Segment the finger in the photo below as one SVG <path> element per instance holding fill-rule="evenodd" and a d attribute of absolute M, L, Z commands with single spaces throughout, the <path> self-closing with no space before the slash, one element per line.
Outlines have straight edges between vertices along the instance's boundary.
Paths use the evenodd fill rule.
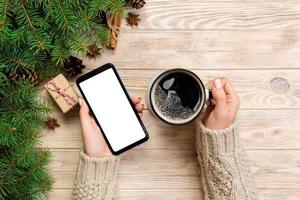
<path fill-rule="evenodd" d="M 214 83 L 212 87 L 213 100 L 215 100 L 216 104 L 215 103 L 216 109 L 220 109 L 225 107 L 226 105 L 226 96 L 221 79 L 218 78 L 214 80 Z"/>
<path fill-rule="evenodd" d="M 208 81 L 205 85 L 206 88 L 210 90 L 211 90 L 214 82 L 212 81 L 214 80 L 209 80 L 211 81 Z"/>
<path fill-rule="evenodd" d="M 138 112 L 142 112 L 144 108 L 144 104 L 138 104 L 136 105 L 135 106 L 135 107 Z"/>
<path fill-rule="evenodd" d="M 210 100 L 210 101 L 212 105 L 216 105 L 216 101 L 213 99 Z"/>
<path fill-rule="evenodd" d="M 83 99 L 80 98 L 79 101 L 80 106 L 80 110 L 79 112 L 80 118 L 81 120 L 85 118 L 89 118 L 90 117 L 89 110 L 89 109 L 86 103 Z"/>
<path fill-rule="evenodd" d="M 234 88 L 229 80 L 225 76 L 224 78 L 223 76 L 222 81 L 224 85 L 224 90 L 227 96 L 227 100 L 229 100 L 231 104 L 232 103 L 237 107 L 239 107 L 239 101 L 240 101 L 238 96 L 237 93 L 236 93 Z"/>
<path fill-rule="evenodd" d="M 136 96 L 132 96 L 131 99 L 134 104 L 136 104 L 140 103 L 142 99 L 141 98 L 141 97 Z"/>
<path fill-rule="evenodd" d="M 236 96 L 236 93 L 231 83 L 228 78 L 224 77 L 221 78 L 221 79 L 224 85 L 224 88 L 225 92 L 227 95 Z"/>
<path fill-rule="evenodd" d="M 89 125 L 94 125 L 96 124 L 93 118 L 90 114 L 89 109 L 86 103 L 83 99 L 81 99 L 79 100 L 80 108 L 79 114 L 80 116 L 80 120 L 83 136 L 88 132 L 84 131 L 84 130 L 88 129 L 87 127 L 91 126 Z"/>
<path fill-rule="evenodd" d="M 206 101 L 206 105 L 215 105 L 216 103 L 217 102 L 213 99 L 210 99 Z"/>

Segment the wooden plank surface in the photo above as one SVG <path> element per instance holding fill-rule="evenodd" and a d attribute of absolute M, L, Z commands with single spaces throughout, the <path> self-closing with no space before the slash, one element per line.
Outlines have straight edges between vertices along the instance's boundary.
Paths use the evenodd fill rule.
<path fill-rule="evenodd" d="M 120 36 L 118 47 L 115 51 L 105 51 L 101 58 L 96 60 L 92 59 L 85 59 L 88 68 L 94 68 L 104 63 L 111 62 L 115 64 L 120 68 L 125 69 L 166 69 L 180 67 L 192 69 L 217 69 L 221 70 L 226 69 L 299 69 L 300 63 L 300 30 L 248 30 L 250 31 L 242 30 L 198 30 L 188 31 L 184 30 L 176 31 L 173 30 L 161 32 L 155 31 L 143 31 L 139 30 L 126 30 Z"/>
<path fill-rule="evenodd" d="M 118 175 L 118 185 L 120 189 L 136 189 L 143 190 L 152 189 L 156 190 L 165 189 L 201 189 L 198 173 L 198 164 L 196 158 L 195 150 L 132 150 L 121 155 L 121 163 Z M 264 189 L 289 188 L 300 189 L 300 171 L 298 171 L 300 159 L 300 150 L 247 150 L 250 160 L 254 164 L 252 171 L 254 175 L 257 187 Z M 54 175 L 55 182 L 53 188 L 59 188 L 70 189 L 72 187 L 79 157 L 79 150 L 67 150 L 53 149 L 54 156 L 51 165 L 51 171 Z"/>
<path fill-rule="evenodd" d="M 89 71 L 105 63 L 110 62 L 115 64 L 130 94 L 144 97 L 147 84 L 152 77 L 163 70 L 180 67 L 193 70 L 204 81 L 220 76 L 227 76 L 233 83 L 241 99 L 241 107 L 238 118 L 241 142 L 248 154 L 253 165 L 253 171 L 260 199 L 269 200 L 300 200 L 300 79 L 300 1 L 260 0 L 187 0 L 183 1 L 163 0 L 148 0 L 145 6 L 140 12 L 142 20 L 138 28 L 130 28 L 123 19 L 117 50 L 113 51 L 105 50 L 104 54 L 98 59 L 83 58 L 87 67 L 84 72 Z M 161 123 L 146 110 L 143 119 L 150 134 L 150 141 L 122 155 L 118 181 L 121 199 L 164 199 L 203 199 L 199 178 L 194 144 L 195 122 L 181 127 L 174 127 Z M 70 199 L 72 185 L 76 170 L 80 148 L 82 144 L 78 113 L 78 109 L 63 115 L 56 106 L 57 111 L 52 115 L 59 120 L 61 127 L 53 131 L 43 130 L 42 146 L 50 148 L 54 155 L 49 167 L 55 181 L 53 190 L 48 199 Z M 45 90 L 41 89 L 41 97 L 49 98 Z"/>
<path fill-rule="evenodd" d="M 171 30 L 178 29 L 188 30 L 201 29 L 211 29 L 215 30 L 222 29 L 300 29 L 300 1 L 298 0 L 277 1 L 267 0 L 248 0 L 244 1 L 236 0 L 219 0 L 215 1 L 211 0 L 200 1 L 194 0 L 177 1 L 171 0 L 157 0 L 153 1 L 149 0 L 146 4 L 141 13 L 142 20 L 139 26 L 139 29 Z M 129 27 L 123 26 L 124 29 Z M 127 23 L 123 23 L 124 26 Z"/>
<path fill-rule="evenodd" d="M 289 110 L 285 111 L 279 110 L 268 110 L 264 111 L 260 110 L 241 110 L 239 113 L 238 122 L 240 134 L 241 142 L 245 149 L 262 149 L 289 149 L 300 150 L 300 129 L 299 124 L 300 114 L 300 110 Z M 179 127 L 173 127 L 157 121 L 148 111 L 144 111 L 144 115 L 142 119 L 150 135 L 149 142 L 135 148 L 140 149 L 172 149 L 193 150 L 195 149 L 194 145 L 195 125 L 191 124 Z M 58 112 L 55 117 L 57 118 L 61 126 L 54 130 L 44 130 L 44 136 L 42 139 L 42 145 L 51 148 L 75 148 L 77 149 L 82 147 L 81 133 L 78 115 L 78 111 L 74 111 L 63 116 Z"/>
<path fill-rule="evenodd" d="M 272 71 L 268 70 L 193 70 L 203 81 L 204 83 L 216 77 L 228 77 L 235 86 L 235 89 L 238 93 L 241 100 L 241 109 L 300 109 L 300 78 L 300 70 L 276 70 Z M 145 97 L 147 85 L 153 77 L 163 70 L 126 70 L 120 69 L 119 72 L 124 83 L 130 94 Z M 45 97 L 50 97 L 44 89 L 42 92 Z"/>
<path fill-rule="evenodd" d="M 172 197 L 172 200 L 180 200 L 184 199 L 193 200 L 199 200 L 202 194 L 200 190 L 196 189 L 186 189 L 184 190 L 142 190 L 144 191 L 136 190 L 119 190 L 120 199 L 125 200 L 130 200 L 151 199 L 168 200 Z M 276 199 L 285 200 L 294 200 L 299 199 L 300 192 L 296 189 L 276 189 L 275 193 L 273 189 L 258 189 L 258 194 L 260 199 L 267 200 L 272 200 Z M 54 189 L 50 194 L 49 199 L 69 199 L 71 195 L 71 189 Z"/>

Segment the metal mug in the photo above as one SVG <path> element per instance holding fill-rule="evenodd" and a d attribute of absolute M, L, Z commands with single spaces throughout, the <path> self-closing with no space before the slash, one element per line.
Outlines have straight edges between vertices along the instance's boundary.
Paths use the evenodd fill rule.
<path fill-rule="evenodd" d="M 206 89 L 203 83 L 199 77 L 194 73 L 191 71 L 181 68 L 177 68 L 175 69 L 171 69 L 160 73 L 154 77 L 152 79 L 149 83 L 147 88 L 146 97 L 146 101 L 148 108 L 153 115 L 164 122 L 171 125 L 183 125 L 188 123 L 192 121 L 199 116 L 199 115 L 203 109 L 206 101 L 212 98 L 212 94 L 210 90 Z M 172 73 L 183 73 L 189 76 L 194 79 L 196 83 L 199 86 L 201 94 L 201 99 L 199 99 L 200 106 L 199 104 L 197 111 L 192 114 L 191 116 L 186 119 L 178 120 L 173 120 L 166 116 L 161 113 L 160 112 L 154 104 L 155 101 L 154 96 L 154 92 L 161 80 Z"/>

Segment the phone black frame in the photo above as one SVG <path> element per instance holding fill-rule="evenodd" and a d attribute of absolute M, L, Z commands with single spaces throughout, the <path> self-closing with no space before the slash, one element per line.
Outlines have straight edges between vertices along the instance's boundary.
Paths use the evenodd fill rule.
<path fill-rule="evenodd" d="M 114 65 L 110 63 L 101 66 L 77 78 L 76 83 L 77 86 L 83 97 L 89 108 L 89 109 L 93 116 L 102 133 L 105 140 L 110 150 L 114 155 L 118 155 L 142 143 L 148 140 L 149 139 L 149 135 L 137 111 L 136 110 L 134 105 L 122 81 Z M 122 88 L 137 118 L 145 134 L 144 138 L 129 145 L 117 151 L 114 151 L 109 142 L 104 131 L 103 130 L 101 126 L 89 104 L 88 100 L 84 94 L 79 84 L 84 81 L 107 70 L 108 69 L 113 69 L 118 81 Z"/>

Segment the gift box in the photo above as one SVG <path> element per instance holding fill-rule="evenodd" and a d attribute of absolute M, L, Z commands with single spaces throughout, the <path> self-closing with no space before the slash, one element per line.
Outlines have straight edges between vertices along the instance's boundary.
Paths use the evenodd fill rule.
<path fill-rule="evenodd" d="M 60 74 L 45 84 L 44 86 L 50 94 L 60 108 L 65 113 L 72 109 L 78 102 L 79 98 L 77 94 L 72 86 L 66 78 L 61 74 Z"/>

